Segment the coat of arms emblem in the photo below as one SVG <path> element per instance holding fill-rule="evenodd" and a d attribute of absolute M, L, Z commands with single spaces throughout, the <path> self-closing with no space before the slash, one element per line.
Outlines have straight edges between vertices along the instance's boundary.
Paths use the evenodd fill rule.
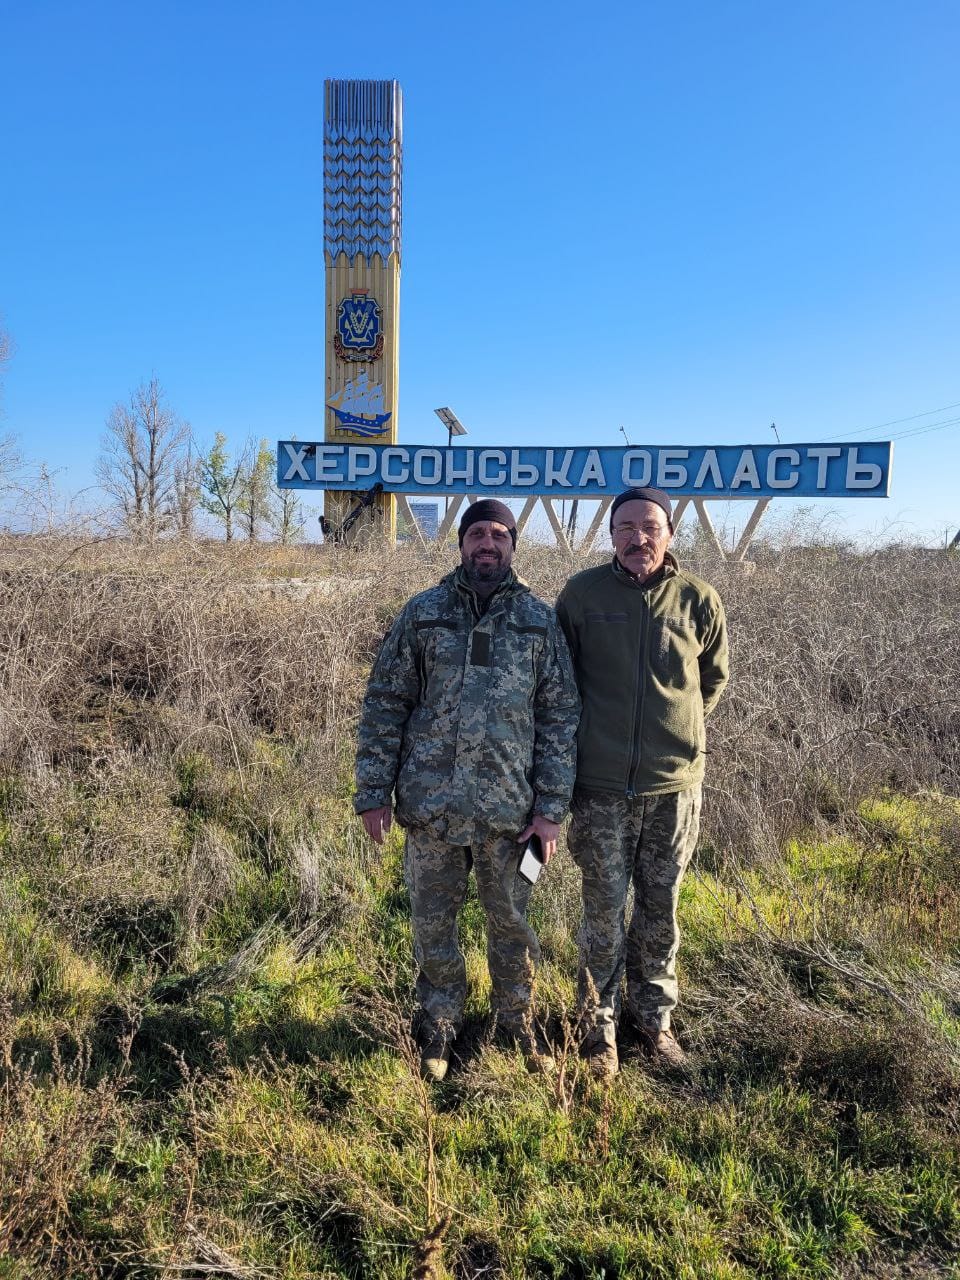
<path fill-rule="evenodd" d="M 382 327 L 382 311 L 378 302 L 365 291 L 358 290 L 341 300 L 338 307 L 334 346 L 337 357 L 344 360 L 371 361 L 382 358 L 384 342 Z"/>

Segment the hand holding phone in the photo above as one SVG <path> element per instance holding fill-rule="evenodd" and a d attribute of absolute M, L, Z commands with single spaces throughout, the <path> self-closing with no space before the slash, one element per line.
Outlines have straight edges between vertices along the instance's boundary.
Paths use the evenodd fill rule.
<path fill-rule="evenodd" d="M 527 841 L 523 848 L 518 866 L 518 874 L 531 885 L 535 883 L 544 865 L 542 842 L 537 834 L 532 834 Z"/>
<path fill-rule="evenodd" d="M 557 846 L 560 829 L 560 823 L 551 820 L 539 814 L 534 814 L 527 825 L 517 836 L 517 843 L 521 846 L 525 846 L 532 835 L 538 837 L 540 844 L 539 852 L 544 866 L 549 865 L 552 857 L 557 851 Z"/>

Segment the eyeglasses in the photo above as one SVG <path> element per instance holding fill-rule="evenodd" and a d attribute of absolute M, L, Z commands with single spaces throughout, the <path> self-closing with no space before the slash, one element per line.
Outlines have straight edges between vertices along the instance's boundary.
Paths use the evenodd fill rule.
<path fill-rule="evenodd" d="M 669 527 L 653 523 L 646 523 L 639 526 L 631 523 L 622 523 L 613 526 L 612 532 L 615 537 L 631 537 L 640 531 L 652 540 L 658 540 L 669 533 Z"/>

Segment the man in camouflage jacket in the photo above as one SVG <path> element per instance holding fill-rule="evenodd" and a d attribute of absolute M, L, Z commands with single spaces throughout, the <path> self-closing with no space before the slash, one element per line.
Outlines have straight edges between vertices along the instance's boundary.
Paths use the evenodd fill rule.
<path fill-rule="evenodd" d="M 618 1070 L 616 1035 L 621 983 L 626 973 L 627 1005 L 652 1056 L 665 1065 L 680 1066 L 684 1056 L 669 1024 L 677 999 L 675 961 L 679 944 L 677 905 L 681 879 L 697 844 L 705 757 L 705 717 L 717 703 L 728 678 L 726 625 L 721 599 L 709 584 L 682 569 L 668 550 L 673 533 L 670 499 L 660 490 L 640 487 L 618 495 L 611 508 L 610 522 L 615 554 L 612 563 L 576 574 L 564 587 L 556 606 L 573 658 L 583 704 L 569 846 L 583 877 L 584 920 L 581 935 L 580 992 L 585 1033 L 584 1050 L 597 1074 L 611 1076 Z M 626 900 L 632 881 L 635 904 L 628 932 L 625 927 Z"/>
<path fill-rule="evenodd" d="M 546 861 L 552 855 L 572 790 L 579 701 L 567 646 L 552 609 L 532 594 L 510 569 L 517 532 L 511 511 L 502 502 L 487 500 L 470 505 L 459 526 L 461 565 L 453 572 L 406 604 L 384 640 L 369 679 L 359 727 L 354 806 L 371 838 L 381 843 L 394 815 L 407 832 L 405 872 L 411 898 L 423 1071 L 428 1078 L 444 1078 L 453 1040 L 462 1025 L 466 992 L 465 963 L 458 943 L 457 920 L 472 866 L 486 918 L 493 1007 L 499 1031 L 519 1043 L 532 1066 L 546 1068 L 529 1019 L 533 979 L 540 947 L 525 915 L 531 886 L 516 874 L 521 846 L 533 833 L 541 837 Z"/>

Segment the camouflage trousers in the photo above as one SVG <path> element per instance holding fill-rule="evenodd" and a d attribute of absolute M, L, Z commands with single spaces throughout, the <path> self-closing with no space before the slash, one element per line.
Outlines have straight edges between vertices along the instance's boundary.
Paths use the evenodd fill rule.
<path fill-rule="evenodd" d="M 580 791 L 574 794 L 568 845 L 583 878 L 583 920 L 580 936 L 579 994 L 584 1020 L 597 1039 L 613 1044 L 620 1010 L 622 978 L 626 975 L 628 1013 L 644 1026 L 668 1027 L 678 998 L 675 962 L 679 944 L 677 905 L 681 880 L 695 848 L 699 832 L 702 786 L 698 786 L 670 795 L 631 798 L 614 793 Z M 634 888 L 634 906 L 628 930 L 625 926 L 627 895 L 632 881 Z"/>
<path fill-rule="evenodd" d="M 518 1021 L 529 1011 L 535 971 L 540 959 L 539 942 L 525 915 L 532 886 L 516 874 L 521 849 L 513 836 L 492 833 L 471 846 L 454 845 L 422 829 L 407 829 L 405 875 L 411 901 L 414 953 L 418 968 L 416 999 L 428 1022 L 451 1024 L 457 1033 L 462 1025 L 467 986 L 465 962 L 458 940 L 457 916 L 466 896 L 470 869 L 474 870 L 479 898 L 486 917 L 488 967 L 492 980 L 492 1009 L 501 1020 Z"/>

